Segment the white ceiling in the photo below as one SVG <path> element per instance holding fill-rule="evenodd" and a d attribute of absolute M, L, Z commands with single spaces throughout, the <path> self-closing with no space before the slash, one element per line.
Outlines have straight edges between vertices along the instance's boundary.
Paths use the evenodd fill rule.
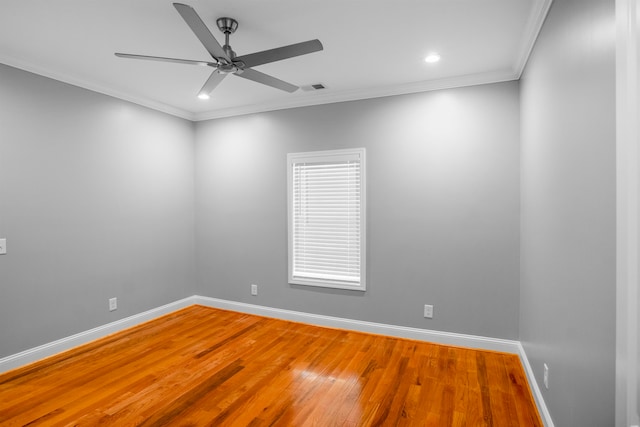
<path fill-rule="evenodd" d="M 259 111 L 518 79 L 552 0 L 180 0 L 194 7 L 221 45 L 225 39 L 214 24 L 217 17 L 228 16 L 237 19 L 240 26 L 229 42 L 237 54 L 241 55 L 317 38 L 324 44 L 323 51 L 256 67 L 260 71 L 300 86 L 322 82 L 328 89 L 312 92 L 298 91 L 292 94 L 230 75 L 212 93 L 211 99 L 204 101 L 195 97 L 212 70 L 207 67 L 116 58 L 114 52 L 203 60 L 209 60 L 210 56 L 168 0 L 0 0 L 0 62 L 42 75 L 134 102 L 192 120 L 198 120 Z M 423 57 L 435 50 L 443 57 L 438 64 L 426 64 Z"/>

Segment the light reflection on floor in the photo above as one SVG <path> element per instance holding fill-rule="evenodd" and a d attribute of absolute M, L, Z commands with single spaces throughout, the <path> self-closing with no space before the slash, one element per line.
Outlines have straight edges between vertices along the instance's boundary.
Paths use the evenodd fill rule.
<path fill-rule="evenodd" d="M 335 372 L 327 372 L 321 367 L 316 370 L 308 367 L 303 369 L 299 368 L 292 369 L 291 374 L 296 396 L 292 400 L 292 407 L 308 411 L 309 405 L 302 404 L 296 405 L 297 400 L 302 403 L 312 399 L 316 400 L 314 410 L 306 415 L 297 412 L 296 417 L 300 421 L 304 416 L 305 424 L 314 425 L 314 421 L 322 423 L 328 420 L 333 420 L 341 425 L 351 425 L 350 420 L 357 422 L 362 419 L 362 406 L 360 402 L 362 387 L 360 376 L 356 372 L 340 371 L 336 377 Z M 338 395 L 339 399 L 335 400 Z"/>

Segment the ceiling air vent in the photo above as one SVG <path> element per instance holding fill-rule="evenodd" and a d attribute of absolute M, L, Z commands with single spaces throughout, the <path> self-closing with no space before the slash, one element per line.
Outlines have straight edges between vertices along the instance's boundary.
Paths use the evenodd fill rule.
<path fill-rule="evenodd" d="M 319 83 L 315 83 L 317 84 L 314 84 L 303 86 L 300 88 L 304 91 L 314 91 L 326 89 L 326 88 L 323 84 Z"/>

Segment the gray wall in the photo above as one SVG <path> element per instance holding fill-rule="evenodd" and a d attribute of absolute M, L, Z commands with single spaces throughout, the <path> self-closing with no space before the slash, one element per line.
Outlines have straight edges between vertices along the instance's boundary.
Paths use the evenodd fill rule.
<path fill-rule="evenodd" d="M 519 117 L 518 82 L 506 83 L 278 111 L 196 123 L 196 241 L 198 291 L 201 295 L 280 308 L 399 325 L 511 339 L 518 339 L 519 267 Z M 362 146 L 367 149 L 368 199 L 367 292 L 345 291 L 291 285 L 287 283 L 286 153 Z M 423 318 L 423 304 L 435 304 L 433 320 Z M 259 285 L 259 296 L 250 297 L 250 283 Z"/>
<path fill-rule="evenodd" d="M 0 257 L 0 358 L 195 294 L 193 145 L 194 131 L 192 123 L 109 97 L 0 65 L 0 236 L 8 239 L 8 254 Z M 118 297 L 119 310 L 109 313 L 107 302 L 109 297 Z"/>
<path fill-rule="evenodd" d="M 615 190 L 615 29 L 613 0 L 555 0 L 540 35 L 521 82 L 522 198 L 520 336 L 555 424 L 559 426 L 612 426 L 614 421 L 615 307 Z M 546 391 L 542 384 L 542 366 L 545 361 L 550 369 L 550 388 Z"/>

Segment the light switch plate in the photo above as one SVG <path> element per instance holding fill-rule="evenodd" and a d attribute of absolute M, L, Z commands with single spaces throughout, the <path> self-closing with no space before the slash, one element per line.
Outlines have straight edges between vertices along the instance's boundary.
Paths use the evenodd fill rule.
<path fill-rule="evenodd" d="M 6 248 L 6 238 L 2 238 L 1 240 L 0 238 L 0 255 L 3 255 L 7 253 Z"/>

